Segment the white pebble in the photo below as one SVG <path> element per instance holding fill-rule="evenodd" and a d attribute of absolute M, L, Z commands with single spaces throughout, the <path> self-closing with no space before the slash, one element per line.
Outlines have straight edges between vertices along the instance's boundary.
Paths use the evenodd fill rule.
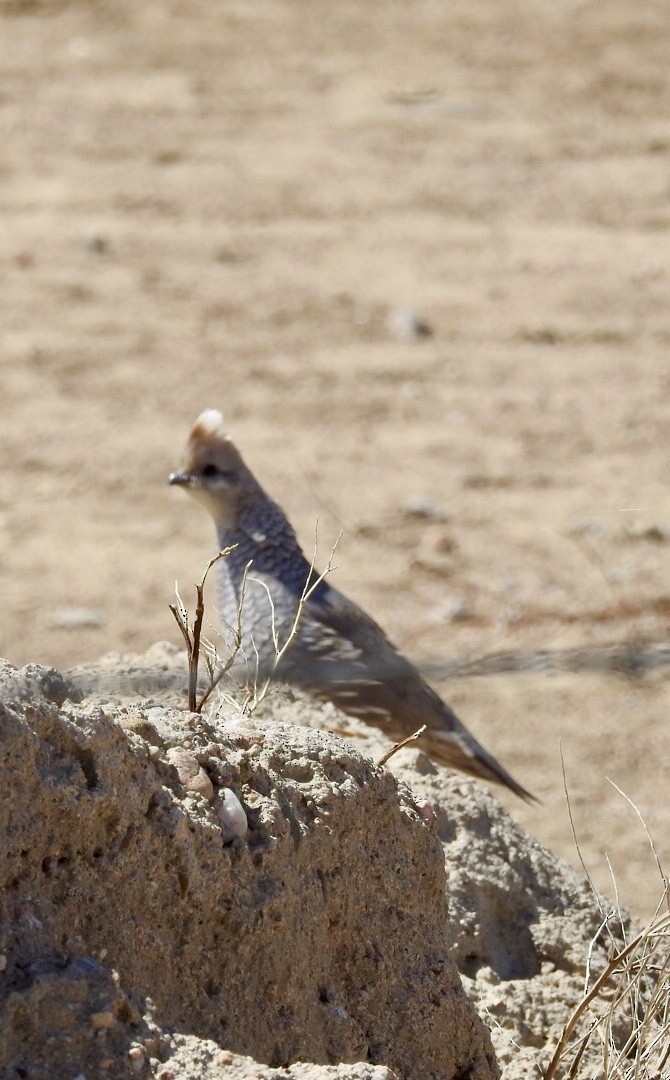
<path fill-rule="evenodd" d="M 130 1060 L 130 1065 L 133 1072 L 138 1073 L 143 1072 L 146 1061 L 146 1056 L 144 1048 L 140 1045 L 135 1044 L 128 1050 L 128 1057 Z"/>
<path fill-rule="evenodd" d="M 219 816 L 224 842 L 228 843 L 235 839 L 242 839 L 248 831 L 248 823 L 245 811 L 240 801 L 230 788 L 222 788 L 221 793 L 221 805 L 219 811 Z"/>

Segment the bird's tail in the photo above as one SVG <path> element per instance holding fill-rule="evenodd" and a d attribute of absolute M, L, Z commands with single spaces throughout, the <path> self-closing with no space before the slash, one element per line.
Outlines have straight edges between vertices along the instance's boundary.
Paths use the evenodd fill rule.
<path fill-rule="evenodd" d="M 441 729 L 431 725 L 422 736 L 419 743 L 434 760 L 449 767 L 479 778 L 501 784 L 528 803 L 540 801 L 524 788 L 469 733 L 457 720 L 457 726 Z M 450 726 L 456 718 L 450 710 Z"/>

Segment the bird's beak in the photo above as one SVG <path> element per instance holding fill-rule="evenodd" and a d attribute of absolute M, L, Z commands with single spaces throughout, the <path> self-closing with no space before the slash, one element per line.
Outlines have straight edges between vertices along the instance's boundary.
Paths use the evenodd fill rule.
<path fill-rule="evenodd" d="M 167 481 L 169 485 L 186 486 L 191 486 L 193 480 L 192 475 L 184 471 L 176 471 L 171 473 Z"/>

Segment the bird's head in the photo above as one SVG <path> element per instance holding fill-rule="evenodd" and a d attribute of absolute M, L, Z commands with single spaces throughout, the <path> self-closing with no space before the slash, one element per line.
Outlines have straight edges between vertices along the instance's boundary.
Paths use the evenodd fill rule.
<path fill-rule="evenodd" d="M 228 526 L 236 523 L 238 513 L 245 499 L 257 485 L 234 444 L 225 432 L 223 418 L 219 410 L 207 409 L 198 417 L 191 431 L 180 468 L 169 476 L 168 483 L 182 487 L 208 510 L 217 524 Z"/>

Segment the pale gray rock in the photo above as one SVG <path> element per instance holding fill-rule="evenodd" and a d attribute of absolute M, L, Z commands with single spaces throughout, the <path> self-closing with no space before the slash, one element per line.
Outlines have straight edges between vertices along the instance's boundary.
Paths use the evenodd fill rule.
<path fill-rule="evenodd" d="M 203 1040 L 266 1065 L 255 1074 L 264 1077 L 291 1065 L 294 1077 L 336 1076 L 436 1080 L 459 1076 L 488 1080 L 499 1075 L 486 1027 L 465 994 L 452 959 L 442 853 L 434 827 L 426 823 L 411 793 L 341 739 L 313 729 L 238 717 L 228 728 L 222 717 L 201 717 L 149 701 L 71 700 L 77 689 L 48 669 L 6 667 L 0 677 L 0 829 L 5 844 L 0 869 L 0 953 L 6 960 L 0 983 L 0 1075 L 59 1076 L 214 1076 L 181 1061 L 175 1033 L 192 1038 L 190 1062 Z M 230 842 L 222 831 L 219 800 L 227 787 L 239 798 L 249 825 L 245 835 Z M 201 770 L 209 778 L 213 797 L 190 786 Z M 348 1072 L 317 1073 L 314 1066 L 347 1066 Z"/>

